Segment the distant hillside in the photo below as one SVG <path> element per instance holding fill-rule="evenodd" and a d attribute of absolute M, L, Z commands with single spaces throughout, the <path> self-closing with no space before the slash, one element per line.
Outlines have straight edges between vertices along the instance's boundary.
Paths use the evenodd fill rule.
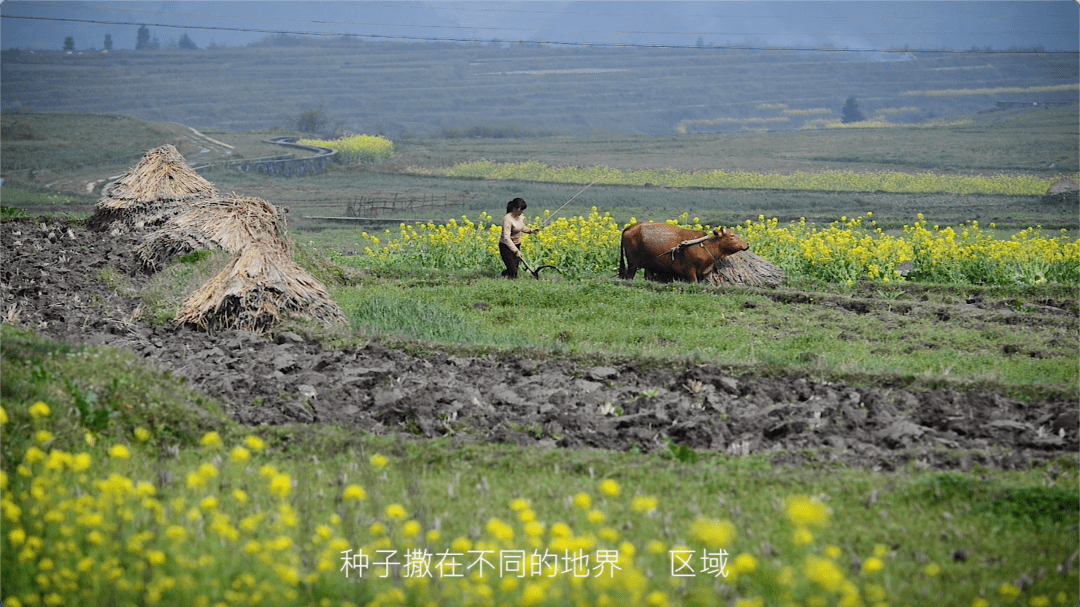
<path fill-rule="evenodd" d="M 402 138 L 416 136 L 626 133 L 654 135 L 808 128 L 839 120 L 845 101 L 853 95 L 866 118 L 904 124 L 977 112 L 1003 102 L 1077 102 L 1080 65 L 1077 54 L 968 54 L 735 51 L 715 49 L 567 48 L 526 45 L 489 45 L 378 43 L 352 39 L 325 41 L 279 37 L 245 48 L 67 53 L 55 52 L 3 51 L 0 112 L 121 113 L 152 121 L 181 123 L 192 127 L 249 130 L 289 127 L 303 110 L 321 109 L 332 124 L 347 130 Z"/>

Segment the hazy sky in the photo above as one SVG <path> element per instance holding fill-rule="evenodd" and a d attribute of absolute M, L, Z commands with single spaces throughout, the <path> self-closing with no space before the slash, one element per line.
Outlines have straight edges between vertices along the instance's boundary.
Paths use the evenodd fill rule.
<path fill-rule="evenodd" d="M 833 47 L 854 49 L 947 48 L 952 50 L 1028 48 L 1040 46 L 1049 51 L 1077 51 L 1080 47 L 1080 5 L 1075 0 L 965 1 L 801 1 L 647 2 L 468 2 L 454 1 L 414 2 L 378 0 L 343 2 L 293 1 L 115 1 L 67 2 L 48 0 L 7 0 L 0 4 L 0 48 L 61 50 L 65 38 L 71 35 L 78 50 L 102 49 L 105 35 L 110 33 L 115 49 L 133 49 L 139 24 L 145 24 L 164 47 L 186 34 L 202 49 L 212 45 L 243 46 L 273 33 L 353 35 L 368 39 L 517 41 L 606 44 L 775 46 L 801 48 Z"/>

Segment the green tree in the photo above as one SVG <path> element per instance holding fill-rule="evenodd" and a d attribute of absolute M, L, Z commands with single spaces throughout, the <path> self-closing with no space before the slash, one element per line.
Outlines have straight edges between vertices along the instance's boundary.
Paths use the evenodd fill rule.
<path fill-rule="evenodd" d="M 180 39 L 178 43 L 179 48 L 183 49 L 194 50 L 198 48 L 196 44 L 191 40 L 189 36 L 185 33 Z"/>
<path fill-rule="evenodd" d="M 113 46 L 113 42 L 110 34 L 106 34 L 104 40 L 104 49 L 111 51 Z"/>
<path fill-rule="evenodd" d="M 69 36 L 65 38 L 63 46 L 63 50 L 68 51 L 74 51 L 75 45 L 73 37 Z"/>
<path fill-rule="evenodd" d="M 137 35 L 137 39 L 135 47 L 136 50 L 141 50 L 147 47 L 150 41 L 150 32 L 148 27 L 144 25 L 141 25 L 138 30 Z"/>
<path fill-rule="evenodd" d="M 842 109 L 841 121 L 844 123 L 860 122 L 866 119 L 858 107 L 858 106 L 855 96 L 850 96 Z"/>
<path fill-rule="evenodd" d="M 326 113 L 320 108 L 310 108 L 301 112 L 295 119 L 295 129 L 307 133 L 322 133 L 328 125 L 330 120 Z"/>

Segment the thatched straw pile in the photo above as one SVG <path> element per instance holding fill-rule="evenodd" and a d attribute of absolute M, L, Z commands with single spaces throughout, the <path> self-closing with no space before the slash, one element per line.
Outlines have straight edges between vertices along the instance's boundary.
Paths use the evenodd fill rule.
<path fill-rule="evenodd" d="M 174 146 L 167 144 L 147 152 L 139 163 L 118 179 L 106 186 L 102 197 L 95 207 L 95 213 L 87 223 L 90 228 L 96 230 L 108 230 L 113 233 L 119 233 L 156 227 L 194 204 L 216 200 L 218 196 L 217 189 L 193 170 Z"/>
<path fill-rule="evenodd" d="M 1045 193 L 1043 199 L 1047 203 L 1055 204 L 1074 203 L 1080 203 L 1080 185 L 1071 179 L 1063 177 L 1054 182 Z"/>
<path fill-rule="evenodd" d="M 288 252 L 266 240 L 259 240 L 249 244 L 233 256 L 229 264 L 186 299 L 176 317 L 176 323 L 206 329 L 238 329 L 260 332 L 270 327 L 282 313 L 288 312 L 305 319 L 327 323 L 344 321 L 345 317 L 341 310 L 329 296 L 324 286 L 291 259 Z"/>
<path fill-rule="evenodd" d="M 752 286 L 776 286 L 783 282 L 785 278 L 783 270 L 757 255 L 745 250 L 728 256 L 721 260 L 714 268 L 709 277 L 710 282 L 717 284 L 734 284 Z"/>
<path fill-rule="evenodd" d="M 234 254 L 227 266 L 187 298 L 176 317 L 176 322 L 206 329 L 217 328 L 262 331 L 270 327 L 282 313 L 291 313 L 302 318 L 329 323 L 345 321 L 342 310 L 330 299 L 325 287 L 291 259 L 292 246 L 287 233 L 284 210 L 258 198 L 244 198 L 234 194 L 222 200 L 213 185 L 195 173 L 172 145 L 164 145 L 147 153 L 138 164 L 116 181 L 108 185 L 88 224 L 94 229 L 107 229 L 115 233 L 156 228 L 135 251 L 147 269 L 157 270 L 173 256 L 201 249 L 220 249 Z"/>
<path fill-rule="evenodd" d="M 258 198 L 247 198 L 232 194 L 224 199 L 199 203 L 170 218 L 156 231 L 146 236 L 143 243 L 134 251 L 145 269 L 152 272 L 160 270 L 166 262 L 174 257 L 202 249 L 222 250 L 232 253 L 239 253 L 249 244 L 256 241 L 266 241 L 272 243 L 287 254 L 291 254 L 291 242 L 288 237 L 284 210 Z"/>

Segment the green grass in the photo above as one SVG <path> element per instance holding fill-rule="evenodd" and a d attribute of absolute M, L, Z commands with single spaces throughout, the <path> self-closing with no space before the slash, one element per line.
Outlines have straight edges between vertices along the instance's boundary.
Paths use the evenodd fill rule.
<path fill-rule="evenodd" d="M 196 251 L 188 255 L 181 257 L 153 276 L 149 285 L 137 291 L 126 290 L 130 295 L 139 297 L 142 302 L 143 309 L 142 313 L 154 324 L 165 324 L 171 322 L 184 301 L 188 296 L 225 267 L 229 260 L 229 254 L 222 251 Z"/>
<path fill-rule="evenodd" d="M 1076 320 L 1062 320 L 1026 329 L 1022 339 L 1012 339 L 1013 328 L 993 309 L 972 315 L 940 300 L 920 302 L 922 290 L 910 297 L 900 288 L 885 290 L 871 298 L 792 289 L 768 290 L 704 287 L 681 284 L 657 285 L 638 279 L 629 283 L 608 279 L 555 280 L 506 280 L 460 276 L 409 280 L 371 279 L 361 289 L 343 288 L 331 293 L 355 326 L 369 331 L 393 333 L 414 339 L 464 345 L 504 347 L 514 345 L 601 356 L 656 356 L 743 367 L 795 368 L 835 377 L 899 373 L 910 376 L 1023 386 L 1066 387 L 1078 382 L 1074 345 L 1077 333 Z M 1015 355 L 1004 352 L 1005 342 L 1017 347 Z M 957 317 L 945 322 L 937 320 L 940 313 Z"/>
<path fill-rule="evenodd" d="M 57 193 L 33 191 L 14 187 L 4 186 L 0 192 L 0 198 L 3 202 L 5 207 L 19 208 L 34 207 L 54 207 L 58 205 L 70 205 L 78 199 L 68 195 Z"/>

